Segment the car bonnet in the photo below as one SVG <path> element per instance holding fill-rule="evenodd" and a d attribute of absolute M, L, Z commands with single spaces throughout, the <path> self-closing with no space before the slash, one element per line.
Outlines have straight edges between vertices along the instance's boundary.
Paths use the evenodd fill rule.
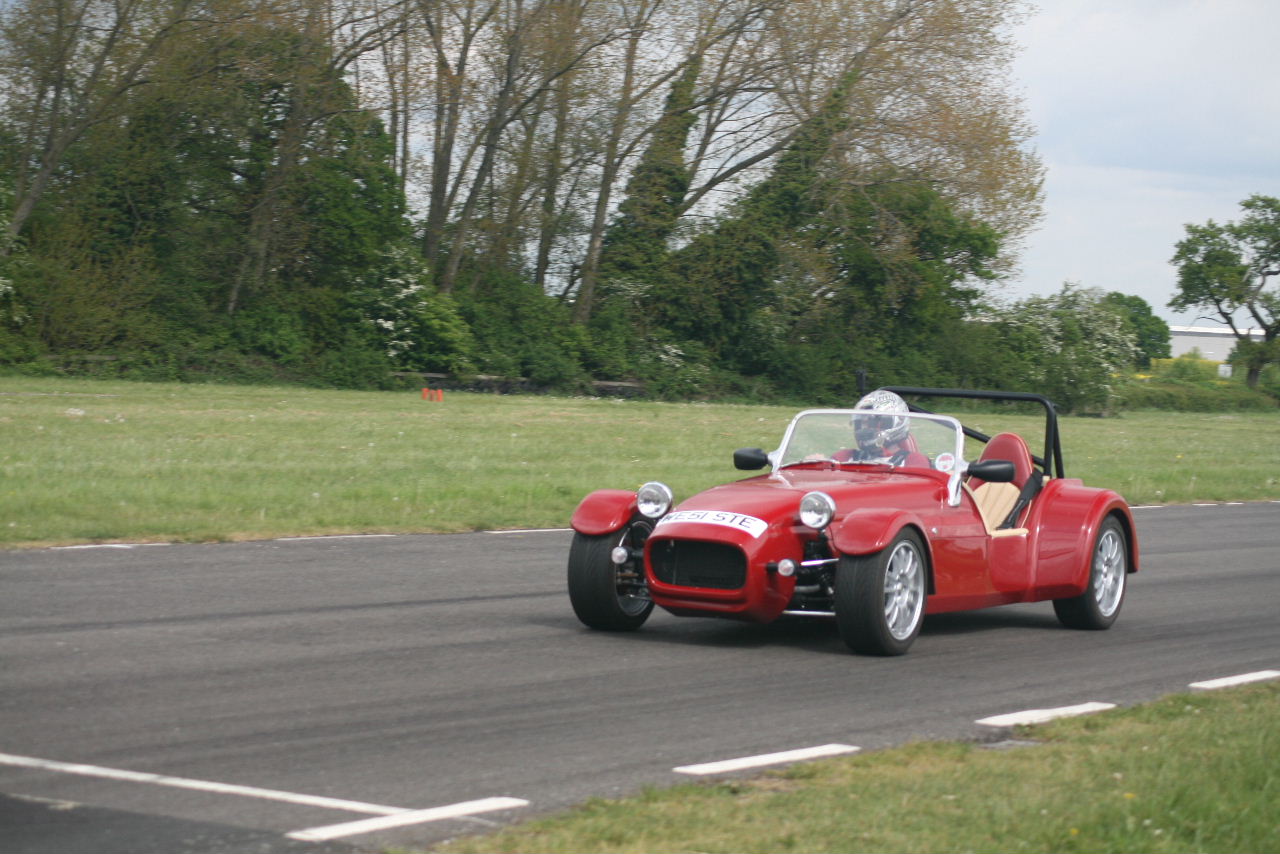
<path fill-rule="evenodd" d="M 804 494 L 813 491 L 827 492 L 836 502 L 838 516 L 860 506 L 890 506 L 916 503 L 924 490 L 931 494 L 945 488 L 947 475 L 941 471 L 817 469 L 807 467 L 789 469 L 711 488 L 677 503 L 666 524 L 659 527 L 659 532 L 676 533 L 674 526 L 683 522 L 753 527 L 752 519 L 768 525 L 790 524 L 796 520 L 800 501 Z"/>

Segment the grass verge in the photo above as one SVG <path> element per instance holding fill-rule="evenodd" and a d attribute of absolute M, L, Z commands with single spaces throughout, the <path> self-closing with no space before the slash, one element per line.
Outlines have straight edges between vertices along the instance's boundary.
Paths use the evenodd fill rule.
<path fill-rule="evenodd" d="M 742 476 L 730 464 L 733 449 L 746 446 L 775 447 L 795 409 L 772 406 L 712 405 L 450 393 L 443 402 L 428 402 L 411 392 L 349 392 L 296 388 L 136 383 L 50 378 L 0 377 L 0 546 L 147 540 L 206 541 L 327 533 L 458 531 L 491 528 L 564 527 L 581 496 L 598 487 L 633 488 L 650 478 L 666 481 L 679 497 Z M 1280 413 L 1215 415 L 1152 413 L 1108 419 L 1065 419 L 1062 427 L 1068 475 L 1117 489 L 1133 504 L 1280 498 L 1272 451 L 1280 444 Z M 1036 449 L 1043 421 L 1034 417 L 973 415 L 964 420 L 987 432 L 1009 429 L 1023 432 Z"/>
<path fill-rule="evenodd" d="M 83 541 L 220 540 L 323 533 L 449 531 L 566 525 L 573 508 L 587 491 L 605 486 L 634 486 L 661 474 L 684 496 L 731 473 L 730 456 L 737 444 L 759 444 L 779 435 L 787 415 L 764 407 L 721 407 L 450 393 L 439 403 L 408 393 L 2 378 L 0 390 L 0 544 L 21 545 Z"/>
<path fill-rule="evenodd" d="M 0 378 L 0 545 L 157 540 L 251 539 L 286 534 L 462 530 L 563 526 L 583 494 L 602 487 L 633 488 L 651 478 L 667 481 L 679 497 L 741 475 L 730 465 L 733 447 L 775 447 L 793 408 L 615 401 L 608 399 L 497 396 L 457 393 L 431 403 L 411 393 L 321 391 L 317 389 L 138 383 L 46 378 Z M 1207 415 L 1153 412 L 1103 420 L 1065 419 L 1064 443 L 1069 475 L 1119 490 L 1132 504 L 1280 498 L 1269 450 L 1280 444 L 1280 414 Z M 965 416 L 981 430 L 1022 430 L 1036 448 L 1042 424 L 1035 416 Z"/>
<path fill-rule="evenodd" d="M 918 743 L 868 754 L 809 763 L 754 778 L 647 790 L 637 797 L 619 800 L 595 799 L 563 814 L 536 820 L 495 834 L 456 840 L 436 850 L 448 852 L 792 852 L 884 851 L 905 852 L 1280 852 L 1280 727 L 1280 682 L 1218 692 L 1175 695 L 1150 704 L 1021 730 L 1019 738 L 1036 740 L 1032 746 L 995 750 L 968 743 Z"/>

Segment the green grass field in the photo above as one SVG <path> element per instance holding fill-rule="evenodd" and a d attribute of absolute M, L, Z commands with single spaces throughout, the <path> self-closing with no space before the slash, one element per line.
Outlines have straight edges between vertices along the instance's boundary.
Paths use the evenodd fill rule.
<path fill-rule="evenodd" d="M 714 405 L 451 393 L 441 402 L 424 401 L 416 392 L 345 392 L 296 388 L 132 383 L 0 376 L 0 546 L 155 540 L 206 541 L 354 532 L 446 532 L 480 529 L 565 526 L 580 497 L 597 487 L 633 488 L 651 478 L 665 481 L 681 496 L 742 475 L 730 465 L 735 447 L 776 447 L 794 409 L 769 406 Z M 1280 445 L 1280 413 L 1226 415 L 1141 413 L 1110 419 L 1063 419 L 1067 475 L 1119 490 L 1133 504 L 1280 498 L 1280 471 L 1273 454 Z M 965 420 L 988 433 L 1007 428 L 1025 433 L 1035 450 L 1041 445 L 1042 421 L 1032 416 L 974 416 Z"/>

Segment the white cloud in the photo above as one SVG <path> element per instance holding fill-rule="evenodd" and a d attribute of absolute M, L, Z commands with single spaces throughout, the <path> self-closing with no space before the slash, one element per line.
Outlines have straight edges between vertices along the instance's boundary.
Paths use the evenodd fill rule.
<path fill-rule="evenodd" d="M 1020 278 L 1011 285 L 1013 295 L 1052 293 L 1064 281 L 1140 295 L 1169 320 L 1190 321 L 1164 307 L 1175 289 L 1175 272 L 1168 262 L 1185 223 L 1237 219 L 1239 202 L 1254 192 L 1280 196 L 1280 159 L 1275 156 L 1274 141 L 1280 138 L 1280 87 L 1274 86 L 1273 36 L 1280 30 L 1280 5 L 1263 0 L 1055 0 L 1044 8 L 1018 32 L 1024 51 L 1014 71 L 1025 92 L 1031 120 L 1039 130 L 1036 145 L 1048 168 L 1045 224 L 1028 239 Z"/>

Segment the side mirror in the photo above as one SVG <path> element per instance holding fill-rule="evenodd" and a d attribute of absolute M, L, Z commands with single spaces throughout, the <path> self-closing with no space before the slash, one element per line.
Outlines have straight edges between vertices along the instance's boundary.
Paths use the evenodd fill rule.
<path fill-rule="evenodd" d="M 761 448 L 742 448 L 734 451 L 733 458 L 735 469 L 748 471 L 761 469 L 767 467 L 770 463 L 767 453 Z"/>
<path fill-rule="evenodd" d="M 1016 473 L 1015 465 L 1012 461 L 1002 460 L 988 460 L 974 463 L 969 465 L 966 472 L 969 476 L 978 478 L 987 482 L 1009 483 L 1014 481 Z"/>

